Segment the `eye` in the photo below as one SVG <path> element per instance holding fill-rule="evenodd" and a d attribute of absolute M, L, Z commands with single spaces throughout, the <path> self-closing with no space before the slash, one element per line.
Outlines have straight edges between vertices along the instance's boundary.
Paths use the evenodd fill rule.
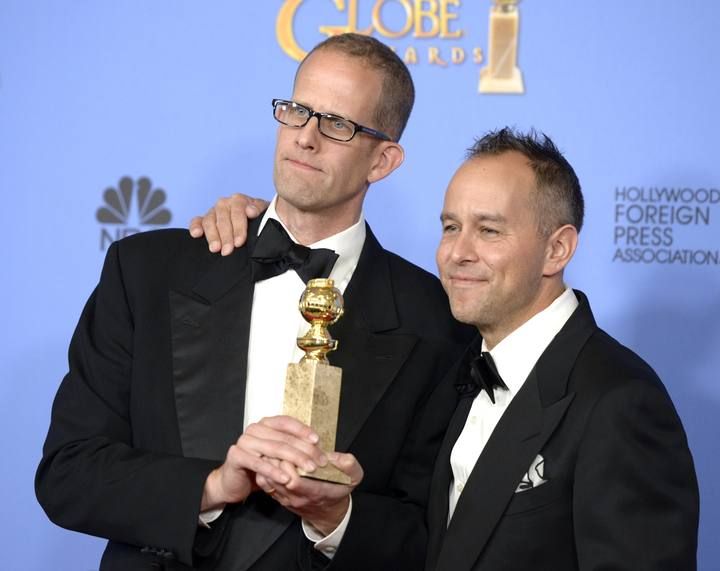
<path fill-rule="evenodd" d="M 328 126 L 332 130 L 337 133 L 346 133 L 351 131 L 351 126 L 344 119 L 330 116 L 325 118 Z"/>
<path fill-rule="evenodd" d="M 295 106 L 291 107 L 290 111 L 294 116 L 300 118 L 306 118 L 309 112 L 306 108 L 299 106 Z"/>
<path fill-rule="evenodd" d="M 459 226 L 455 223 L 454 223 L 447 222 L 442 224 L 442 230 L 443 234 L 449 234 L 457 232 L 459 230 Z"/>
<path fill-rule="evenodd" d="M 481 234 L 485 235 L 486 236 L 493 237 L 499 235 L 500 233 L 498 230 L 492 227 L 485 226 L 481 226 L 479 230 Z"/>

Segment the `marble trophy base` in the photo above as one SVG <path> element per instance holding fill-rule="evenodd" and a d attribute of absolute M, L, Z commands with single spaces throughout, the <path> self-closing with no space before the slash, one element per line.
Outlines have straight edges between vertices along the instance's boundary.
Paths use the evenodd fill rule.
<path fill-rule="evenodd" d="M 317 361 L 305 360 L 298 363 L 290 363 L 287 369 L 284 399 L 284 414 L 291 416 L 312 427 L 319 436 L 319 446 L 324 452 L 334 451 L 338 417 L 342 369 Z M 350 484 L 350 477 L 330 463 L 311 472 L 298 469 L 300 476 L 341 484 Z"/>
<path fill-rule="evenodd" d="M 492 76 L 490 67 L 480 70 L 479 93 L 524 93 L 524 84 L 522 74 L 519 68 L 514 67 L 510 76 L 511 77 L 503 78 Z"/>

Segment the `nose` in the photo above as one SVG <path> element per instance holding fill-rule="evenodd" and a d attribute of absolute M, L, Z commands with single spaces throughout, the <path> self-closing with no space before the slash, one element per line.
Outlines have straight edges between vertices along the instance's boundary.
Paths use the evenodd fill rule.
<path fill-rule="evenodd" d="M 449 255 L 452 262 L 456 264 L 463 264 L 475 261 L 477 260 L 477 252 L 475 240 L 474 241 L 470 231 L 466 229 L 462 229 L 455 234 L 452 240 Z"/>
<path fill-rule="evenodd" d="M 317 116 L 312 116 L 304 126 L 296 128 L 296 143 L 302 148 L 306 150 L 313 150 L 317 147 L 319 139 L 321 135 L 319 131 L 319 122 L 320 118 Z"/>

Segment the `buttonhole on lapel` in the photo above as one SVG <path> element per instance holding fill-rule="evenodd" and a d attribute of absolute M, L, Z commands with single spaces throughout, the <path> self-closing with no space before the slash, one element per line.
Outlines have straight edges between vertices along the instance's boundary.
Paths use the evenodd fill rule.
<path fill-rule="evenodd" d="M 182 316 L 181 322 L 186 325 L 193 327 L 198 328 L 200 327 L 200 323 L 188 316 L 184 316 L 183 318 Z"/>
<path fill-rule="evenodd" d="M 389 360 L 393 358 L 393 355 L 391 354 L 379 354 L 381 355 L 377 355 L 374 357 L 378 360 Z"/>

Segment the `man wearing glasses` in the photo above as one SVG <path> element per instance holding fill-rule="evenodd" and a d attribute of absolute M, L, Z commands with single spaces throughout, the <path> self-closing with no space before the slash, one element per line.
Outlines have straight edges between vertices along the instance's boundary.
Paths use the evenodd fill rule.
<path fill-rule="evenodd" d="M 369 185 L 391 174 L 403 162 L 403 149 L 398 143 L 413 104 L 414 90 L 408 70 L 392 51 L 372 38 L 350 34 L 328 39 L 313 50 L 298 68 L 291 100 L 273 100 L 273 117 L 279 122 L 274 167 L 275 198 L 263 216 L 250 223 L 247 244 L 226 257 L 214 256 L 184 231 L 172 230 L 135 235 L 110 246 L 99 285 L 85 307 L 71 344 L 69 370 L 58 392 L 36 482 L 37 496 L 50 518 L 61 526 L 110 539 L 101 563 L 101 570 L 187 569 L 280 570 L 299 568 L 366 569 L 421 569 L 426 541 L 423 519 L 432 467 L 450 412 L 425 407 L 431 392 L 462 349 L 469 336 L 450 316 L 447 301 L 436 278 L 381 248 L 363 219 L 362 204 Z M 320 450 L 311 428 L 281 415 L 286 364 L 301 356 L 294 343 L 303 324 L 296 305 L 308 277 L 332 277 L 345 298 L 345 317 L 332 329 L 341 346 L 330 359 L 344 370 L 336 453 Z M 352 478 L 347 487 L 298 477 L 296 467 L 309 471 L 330 462 Z"/>

